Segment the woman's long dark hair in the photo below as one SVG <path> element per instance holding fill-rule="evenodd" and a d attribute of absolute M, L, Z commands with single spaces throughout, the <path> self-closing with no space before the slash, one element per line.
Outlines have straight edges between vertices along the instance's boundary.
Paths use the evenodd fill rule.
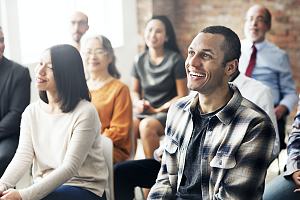
<path fill-rule="evenodd" d="M 56 84 L 57 93 L 60 104 L 60 109 L 65 113 L 73 111 L 79 102 L 79 101 L 84 99 L 91 102 L 90 94 L 87 86 L 84 72 L 82 59 L 79 52 L 76 48 L 72 46 L 67 44 L 53 46 L 49 49 L 53 68 L 53 73 Z M 45 102 L 48 103 L 46 91 L 40 91 L 39 94 L 40 98 Z"/>
<path fill-rule="evenodd" d="M 167 49 L 174 51 L 178 53 L 180 53 L 180 51 L 177 44 L 176 39 L 176 35 L 171 22 L 168 18 L 167 16 L 161 15 L 155 15 L 157 16 L 152 16 L 152 18 L 146 23 L 148 23 L 152 20 L 159 20 L 164 24 L 166 32 L 166 35 L 168 39 L 164 44 L 164 47 Z M 145 50 L 149 49 L 148 48 L 147 44 L 146 46 L 145 44 Z"/>

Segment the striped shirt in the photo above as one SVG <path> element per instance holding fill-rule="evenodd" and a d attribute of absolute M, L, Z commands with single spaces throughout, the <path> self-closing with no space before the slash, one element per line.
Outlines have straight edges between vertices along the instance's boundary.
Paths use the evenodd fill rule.
<path fill-rule="evenodd" d="M 198 199 L 261 199 L 263 194 L 265 177 L 268 166 L 271 160 L 271 156 L 275 137 L 275 132 L 271 120 L 265 112 L 253 103 L 242 97 L 238 89 L 234 86 L 230 85 L 231 90 L 234 92 L 232 97 L 229 101 L 215 116 L 211 118 L 207 127 L 203 145 L 200 152 L 202 156 L 200 168 L 202 176 L 201 179 L 201 186 L 202 196 Z M 161 168 L 156 181 L 150 192 L 148 199 L 174 199 L 181 182 L 185 165 L 186 161 L 186 154 L 193 129 L 192 113 L 199 101 L 197 92 L 192 94 L 179 100 L 170 107 L 166 124 L 165 133 L 164 150 L 162 160 Z"/>

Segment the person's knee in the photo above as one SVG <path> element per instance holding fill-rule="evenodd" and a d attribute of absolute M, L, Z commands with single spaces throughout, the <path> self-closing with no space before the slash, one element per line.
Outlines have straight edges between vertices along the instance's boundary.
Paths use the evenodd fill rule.
<path fill-rule="evenodd" d="M 139 129 L 141 137 L 149 137 L 158 135 L 159 130 L 161 129 L 161 125 L 159 121 L 155 119 L 149 118 L 145 118 L 140 122 Z"/>

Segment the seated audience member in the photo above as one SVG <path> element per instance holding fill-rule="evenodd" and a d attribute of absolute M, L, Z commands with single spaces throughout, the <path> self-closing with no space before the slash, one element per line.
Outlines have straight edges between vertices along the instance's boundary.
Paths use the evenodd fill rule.
<path fill-rule="evenodd" d="M 269 183 L 266 186 L 265 192 L 263 198 L 265 200 L 281 200 L 285 199 L 290 200 L 299 200 L 300 198 L 300 141 L 300 99 L 298 105 L 298 110 L 293 123 L 292 127 L 292 131 L 289 137 L 287 149 L 288 153 L 288 158 L 285 173 L 275 178 Z"/>
<path fill-rule="evenodd" d="M 142 187 L 151 188 L 155 181 L 157 175 L 159 171 L 160 165 L 161 156 L 163 152 L 163 145 L 161 145 L 160 148 L 155 151 L 154 156 L 157 159 L 148 159 L 129 161 L 116 165 L 114 169 L 115 173 L 115 186 L 116 200 L 127 200 L 132 199 L 134 194 L 133 191 L 136 186 Z M 276 125 L 276 122 L 270 89 L 259 82 L 253 79 L 243 76 L 245 75 L 240 74 L 237 67 L 230 78 L 237 87 L 242 90 L 241 93 L 265 110 L 270 116 Z M 256 93 L 251 95 L 251 91 L 256 90 Z M 190 94 L 192 95 L 197 92 L 194 91 Z M 257 87 L 261 87 L 258 90 Z"/>
<path fill-rule="evenodd" d="M 132 126 L 132 105 L 129 88 L 119 80 L 120 74 L 117 69 L 115 63 L 116 58 L 110 41 L 105 36 L 98 36 L 87 38 L 83 50 L 85 66 L 86 67 L 90 77 L 87 82 L 92 98 L 92 102 L 96 107 L 102 125 L 100 133 L 112 139 L 114 147 L 113 154 L 114 163 L 126 160 L 129 158 L 131 151 L 131 142 L 130 133 Z"/>
<path fill-rule="evenodd" d="M 271 120 L 273 124 L 276 134 L 274 146 L 272 154 L 272 160 L 276 158 L 278 156 L 280 149 L 280 144 L 276 117 L 275 114 L 273 103 L 273 98 L 271 89 L 260 82 L 252 78 L 248 77 L 243 74 L 242 75 L 238 69 L 237 69 L 230 79 L 231 82 L 237 86 L 239 90 L 243 97 L 251 101 L 257 105 L 261 108 L 267 113 Z"/>
<path fill-rule="evenodd" d="M 11 161 L 14 155 L 18 145 L 20 131 L 20 127 L 21 115 L 26 107 L 30 102 L 30 84 L 31 80 L 28 69 L 8 59 L 3 55 L 5 47 L 4 36 L 3 32 L 0 26 L 0 177 L 2 176 L 6 168 Z"/>
<path fill-rule="evenodd" d="M 186 75 L 184 69 L 184 61 L 177 47 L 175 33 L 171 23 L 166 16 L 153 16 L 147 23 L 144 34 L 145 44 L 145 51 L 137 57 L 132 71 L 133 79 L 134 104 L 136 113 L 134 123 L 134 132 L 137 137 L 140 136 L 143 146 L 144 153 L 146 158 L 152 158 L 154 150 L 159 147 L 160 136 L 164 134 L 165 123 L 168 109 L 172 102 L 180 97 L 187 95 L 188 91 L 186 85 Z"/>
<path fill-rule="evenodd" d="M 231 30 L 223 26 L 212 26 L 204 29 L 194 38 L 188 49 L 188 54 L 185 64 L 188 81 L 187 85 L 190 90 L 196 91 L 172 104 L 169 109 L 165 132 L 165 142 L 160 170 L 156 181 L 149 194 L 149 199 L 261 199 L 264 189 L 264 183 L 267 169 L 271 159 L 275 136 L 275 132 L 271 120 L 263 110 L 253 103 L 242 97 L 237 87 L 228 82 L 238 66 L 238 62 L 240 55 L 240 41 L 237 35 Z"/>
<path fill-rule="evenodd" d="M 90 100 L 89 92 L 84 75 L 82 59 L 79 52 L 72 45 L 58 45 L 46 50 L 42 56 L 40 61 L 35 70 L 36 76 L 35 82 L 39 93 L 40 99 L 27 107 L 22 115 L 20 134 L 20 141 L 16 154 L 3 175 L 0 180 L 0 199 L 3 200 L 79 200 L 95 200 L 106 199 L 104 190 L 107 184 L 108 172 L 102 152 L 101 139 L 99 132 L 101 126 L 96 110 Z M 24 189 L 14 189 L 15 185 L 22 177 L 33 163 L 33 168 L 32 172 L 34 184 Z"/>
<path fill-rule="evenodd" d="M 285 140 L 286 130 L 286 119 L 289 114 L 297 103 L 297 94 L 294 81 L 292 77 L 291 68 L 288 56 L 286 52 L 267 40 L 266 37 L 267 32 L 271 29 L 272 16 L 270 10 L 261 5 L 253 5 L 248 10 L 245 17 L 244 30 L 246 38 L 241 41 L 241 45 L 240 70 L 242 73 L 259 81 L 271 88 L 272 92 L 275 115 L 277 120 L 278 130 L 280 141 L 280 150 L 286 148 Z"/>
<path fill-rule="evenodd" d="M 81 39 L 83 35 L 87 32 L 89 28 L 88 21 L 88 16 L 82 12 L 78 11 L 76 11 L 71 15 L 70 24 L 71 37 L 72 37 L 71 45 L 73 45 L 79 51 L 80 51 L 81 45 Z"/>

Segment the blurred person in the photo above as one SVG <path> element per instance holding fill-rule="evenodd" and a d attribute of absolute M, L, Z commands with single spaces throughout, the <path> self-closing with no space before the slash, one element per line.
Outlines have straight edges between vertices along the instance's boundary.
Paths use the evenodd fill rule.
<path fill-rule="evenodd" d="M 101 35 L 97 36 L 93 36 L 86 39 L 83 50 L 85 67 L 90 77 L 87 81 L 87 84 L 91 93 L 92 101 L 96 108 L 102 125 L 100 133 L 112 139 L 114 147 L 113 154 L 113 159 L 114 163 L 124 161 L 129 158 L 131 151 L 131 142 L 130 133 L 132 126 L 132 105 L 129 88 L 119 80 L 120 74 L 116 66 L 116 58 L 110 41 L 104 36 Z"/>
<path fill-rule="evenodd" d="M 298 109 L 297 113 L 294 119 L 294 123 L 293 124 L 291 133 L 289 137 L 287 149 L 288 155 L 287 163 L 283 174 L 272 179 L 266 186 L 265 192 L 263 198 L 265 200 L 280 200 L 284 199 L 293 200 L 299 200 L 300 198 L 300 140 L 300 97 L 299 95 Z"/>
<path fill-rule="evenodd" d="M 250 7 L 246 14 L 244 29 L 246 38 L 241 41 L 242 46 L 241 47 L 240 69 L 242 73 L 259 81 L 271 88 L 273 97 L 273 102 L 277 121 L 280 140 L 280 150 L 286 148 L 285 139 L 285 132 L 286 118 L 296 104 L 298 99 L 294 82 L 292 77 L 290 64 L 287 53 L 270 42 L 266 38 L 266 34 L 271 28 L 271 13 L 266 7 L 259 5 L 255 5 Z"/>
<path fill-rule="evenodd" d="M 107 184 L 108 176 L 108 170 L 102 153 L 101 138 L 99 134 L 101 126 L 96 110 L 90 100 L 90 96 L 84 75 L 82 59 L 77 49 L 70 45 L 56 45 L 46 50 L 43 54 L 35 70 L 35 83 L 38 90 L 40 99 L 28 106 L 22 115 L 21 126 L 20 140 L 16 154 L 3 175 L 0 180 L 0 200 L 37 200 L 41 199 L 46 200 L 95 200 L 106 199 L 104 190 Z M 15 185 L 32 165 L 33 184 L 27 188 L 21 189 L 14 189 Z"/>
<path fill-rule="evenodd" d="M 88 16 L 82 12 L 78 11 L 75 11 L 71 16 L 70 23 L 70 27 L 72 39 L 71 44 L 72 45 L 79 51 L 80 51 L 81 43 L 81 41 L 80 43 L 82 37 L 86 32 L 89 28 L 88 21 Z"/>
<path fill-rule="evenodd" d="M 152 158 L 154 150 L 159 147 L 160 138 L 164 133 L 165 123 L 168 109 L 175 100 L 188 94 L 188 91 L 186 85 L 186 75 L 184 69 L 184 61 L 177 46 L 175 33 L 172 25 L 169 19 L 165 16 L 154 16 L 147 22 L 144 34 L 145 44 L 145 51 L 137 56 L 132 70 L 133 82 L 133 99 L 135 107 L 134 132 L 136 136 L 141 138 L 144 152 L 146 158 Z"/>
<path fill-rule="evenodd" d="M 1 177 L 14 155 L 18 145 L 20 130 L 21 115 L 26 107 L 30 102 L 30 86 L 31 80 L 28 68 L 26 68 L 15 62 L 4 57 L 5 44 L 5 40 L 3 31 L 0 26 L 0 177 Z"/>

